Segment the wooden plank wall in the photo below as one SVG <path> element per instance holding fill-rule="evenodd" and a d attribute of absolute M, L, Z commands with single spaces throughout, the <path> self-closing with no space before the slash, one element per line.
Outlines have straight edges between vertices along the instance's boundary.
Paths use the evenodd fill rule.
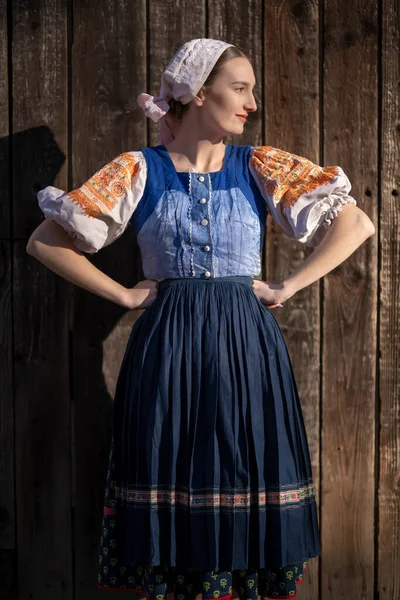
<path fill-rule="evenodd" d="M 303 600 L 400 599 L 400 534 L 399 447 L 400 439 L 399 282 L 399 83 L 400 15 L 396 0 L 274 2 L 270 1 L 163 2 L 159 0 L 33 0 L 0 0 L 0 200 L 1 320 L 0 405 L 1 599 L 92 600 L 104 593 L 96 588 L 97 556 L 115 384 L 128 336 L 141 311 L 127 311 L 64 281 L 25 252 L 27 238 L 42 219 L 35 192 L 49 183 L 66 190 L 75 188 L 118 153 L 158 143 L 155 125 L 144 118 L 134 99 L 142 90 L 158 95 L 160 74 L 174 52 L 188 39 L 205 36 L 224 39 L 239 46 L 253 61 L 259 110 L 249 118 L 244 135 L 228 138 L 229 143 L 275 146 L 307 157 L 320 164 L 342 166 L 353 184 L 352 194 L 376 225 L 376 234 L 328 276 L 294 295 L 277 316 L 288 345 L 300 393 L 309 440 L 320 515 L 322 557 L 312 562 L 297 596 Z M 132 287 L 143 277 L 137 243 L 130 228 L 119 240 L 89 260 L 124 285 Z M 262 278 L 275 281 L 285 277 L 312 251 L 288 239 L 268 220 Z"/>

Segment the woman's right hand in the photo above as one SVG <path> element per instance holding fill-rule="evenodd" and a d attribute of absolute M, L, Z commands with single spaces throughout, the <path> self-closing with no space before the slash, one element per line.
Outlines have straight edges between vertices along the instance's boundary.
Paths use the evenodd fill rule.
<path fill-rule="evenodd" d="M 123 306 L 129 309 L 144 309 L 149 307 L 155 300 L 158 294 L 158 289 L 159 281 L 147 279 L 140 281 L 132 288 L 127 288 L 123 300 Z"/>
<path fill-rule="evenodd" d="M 254 279 L 252 280 L 252 288 L 257 297 L 258 297 L 266 308 L 270 309 L 278 307 L 282 307 L 282 302 L 285 302 L 289 298 L 294 295 L 294 291 L 288 289 L 288 286 L 285 287 L 284 283 L 275 283 Z"/>

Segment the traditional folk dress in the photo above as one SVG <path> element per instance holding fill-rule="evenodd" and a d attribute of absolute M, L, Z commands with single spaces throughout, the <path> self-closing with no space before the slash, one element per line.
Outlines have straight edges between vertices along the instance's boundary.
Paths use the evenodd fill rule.
<path fill-rule="evenodd" d="M 258 595 L 273 598 L 294 598 L 308 560 L 321 554 L 316 502 L 309 451 L 298 391 L 284 338 L 272 311 L 266 308 L 252 290 L 252 279 L 261 273 L 260 253 L 264 243 L 267 212 L 286 235 L 315 248 L 343 204 L 356 202 L 349 194 L 352 185 L 340 166 L 321 167 L 304 158 L 270 146 L 227 145 L 222 170 L 209 173 L 177 172 L 165 145 L 121 153 L 79 188 L 67 193 L 49 185 L 38 194 L 40 209 L 67 230 L 79 250 L 92 254 L 116 240 L 129 225 L 134 228 L 140 248 L 144 278 L 160 281 L 157 298 L 134 323 L 119 372 L 114 401 L 113 426 L 99 547 L 98 588 L 139 591 L 153 600 L 162 600 L 168 591 L 175 591 L 175 600 L 192 600 L 200 591 L 204 598 L 230 599 L 234 591 L 244 600 L 256 600 Z"/>

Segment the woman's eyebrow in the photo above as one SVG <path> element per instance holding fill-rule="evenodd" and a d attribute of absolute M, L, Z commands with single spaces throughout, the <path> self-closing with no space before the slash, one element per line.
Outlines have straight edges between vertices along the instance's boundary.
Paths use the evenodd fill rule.
<path fill-rule="evenodd" d="M 235 82 L 231 82 L 231 84 L 236 84 L 238 83 L 246 85 L 250 85 L 250 83 L 245 81 L 233 81 Z M 255 87 L 254 85 L 253 87 Z"/>

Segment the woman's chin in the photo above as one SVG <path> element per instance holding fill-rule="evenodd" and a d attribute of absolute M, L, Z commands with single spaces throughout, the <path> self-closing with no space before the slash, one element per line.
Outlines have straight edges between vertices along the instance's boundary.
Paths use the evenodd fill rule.
<path fill-rule="evenodd" d="M 237 125 L 236 123 L 235 126 L 228 129 L 226 131 L 225 135 L 237 135 L 243 133 L 244 129 L 244 123 L 241 124 L 240 121 Z"/>

